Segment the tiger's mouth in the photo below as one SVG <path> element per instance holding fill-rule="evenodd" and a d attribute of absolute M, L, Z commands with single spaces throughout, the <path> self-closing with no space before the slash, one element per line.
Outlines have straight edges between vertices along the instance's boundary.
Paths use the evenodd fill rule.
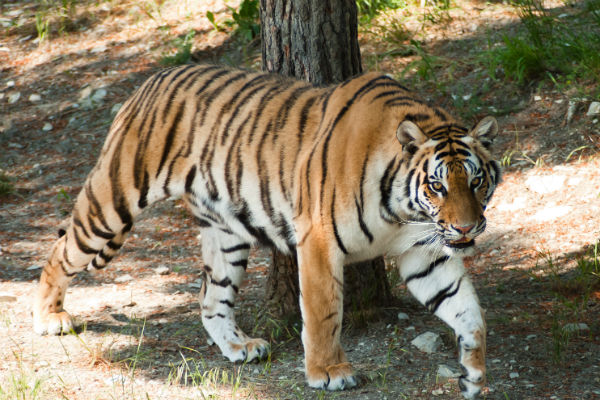
<path fill-rule="evenodd" d="M 475 240 L 474 239 L 470 239 L 466 237 L 457 240 L 451 241 L 446 241 L 446 245 L 451 248 L 458 249 L 465 249 L 474 246 L 475 242 Z"/>

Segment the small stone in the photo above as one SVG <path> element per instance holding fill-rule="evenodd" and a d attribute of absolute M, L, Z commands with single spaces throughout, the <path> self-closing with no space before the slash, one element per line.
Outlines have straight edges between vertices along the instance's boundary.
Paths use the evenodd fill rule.
<path fill-rule="evenodd" d="M 46 132 L 51 131 L 53 128 L 52 124 L 51 124 L 47 122 L 46 122 L 42 128 L 43 131 Z"/>
<path fill-rule="evenodd" d="M 15 85 L 15 84 L 14 80 L 10 80 L 6 82 L 6 87 L 14 87 Z"/>
<path fill-rule="evenodd" d="M 576 101 L 570 100 L 569 103 L 567 111 L 566 119 L 566 123 L 569 124 L 572 120 L 574 116 L 577 109 L 578 104 Z"/>
<path fill-rule="evenodd" d="M 428 331 L 418 336 L 410 342 L 411 344 L 418 348 L 421 351 L 427 353 L 432 353 L 438 350 L 442 344 L 441 338 L 440 338 L 439 334 Z"/>
<path fill-rule="evenodd" d="M 566 332 L 572 333 L 575 332 L 587 331 L 591 329 L 589 327 L 586 323 L 569 323 L 564 326 L 563 329 Z"/>
<path fill-rule="evenodd" d="M 537 95 L 535 96 L 534 97 L 534 101 L 541 101 L 542 99 L 542 97 L 538 95 Z"/>
<path fill-rule="evenodd" d="M 117 277 L 114 281 L 117 283 L 123 283 L 134 280 L 133 279 L 133 277 L 131 275 L 127 274 Z"/>
<path fill-rule="evenodd" d="M 86 98 L 90 97 L 93 91 L 93 89 L 89 86 L 88 86 L 81 90 L 79 97 L 80 100 L 86 99 Z"/>
<path fill-rule="evenodd" d="M 91 51 L 91 53 L 96 54 L 101 53 L 107 51 L 107 47 L 103 45 L 99 45 L 101 46 L 94 47 Z"/>
<path fill-rule="evenodd" d="M 117 114 L 121 107 L 122 107 L 122 103 L 117 103 L 113 105 L 111 109 L 111 114 Z"/>
<path fill-rule="evenodd" d="M 202 288 L 203 284 L 203 280 L 202 279 L 198 279 L 193 282 L 188 284 L 188 286 L 195 288 L 199 288 L 198 289 Z"/>
<path fill-rule="evenodd" d="M 0 302 L 15 302 L 17 299 L 18 298 L 14 295 L 10 293 L 6 292 L 0 292 Z"/>
<path fill-rule="evenodd" d="M 41 101 L 41 96 L 38 94 L 31 94 L 28 99 L 29 99 L 30 102 L 37 102 Z"/>
<path fill-rule="evenodd" d="M 207 343 L 210 347 L 211 346 L 215 344 L 214 340 L 210 337 L 207 337 Z"/>
<path fill-rule="evenodd" d="M 13 93 L 9 93 L 7 99 L 9 104 L 13 104 L 17 102 L 20 98 L 21 95 L 20 92 L 11 92 Z"/>
<path fill-rule="evenodd" d="M 29 267 L 25 269 L 29 271 L 34 270 L 40 269 L 43 267 L 39 265 L 32 265 Z"/>
<path fill-rule="evenodd" d="M 102 88 L 95 91 L 91 98 L 93 102 L 101 102 L 107 94 L 107 90 Z"/>
<path fill-rule="evenodd" d="M 511 372 L 509 375 L 509 376 L 511 379 L 515 379 L 519 377 L 519 373 L 517 372 Z"/>
<path fill-rule="evenodd" d="M 410 319 L 409 318 L 408 314 L 401 312 L 397 315 L 398 320 L 402 321 L 406 320 Z"/>
<path fill-rule="evenodd" d="M 435 389 L 432 391 L 432 395 L 437 396 L 443 395 L 444 393 L 443 389 Z"/>
<path fill-rule="evenodd" d="M 161 267 L 157 267 L 154 271 L 159 275 L 166 275 L 170 273 L 170 269 L 168 267 L 164 266 L 159 266 Z"/>
<path fill-rule="evenodd" d="M 599 115 L 600 113 L 600 102 L 592 102 L 590 105 L 586 114 L 587 117 L 592 116 Z"/>
<path fill-rule="evenodd" d="M 451 368 L 444 364 L 439 364 L 437 372 L 437 376 L 444 379 L 456 378 L 460 376 L 461 374 L 460 372 L 454 371 Z"/>

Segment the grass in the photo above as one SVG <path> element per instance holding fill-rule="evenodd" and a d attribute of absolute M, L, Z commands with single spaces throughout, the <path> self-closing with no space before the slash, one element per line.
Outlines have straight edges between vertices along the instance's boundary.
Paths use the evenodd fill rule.
<path fill-rule="evenodd" d="M 0 197 L 5 196 L 11 195 L 11 194 L 15 193 L 15 189 L 14 185 L 13 180 L 10 176 L 6 175 L 4 172 L 0 171 Z"/>
<path fill-rule="evenodd" d="M 554 298 L 555 304 L 553 312 L 551 329 L 552 337 L 552 351 L 554 362 L 559 363 L 563 361 L 568 352 L 570 340 L 573 336 L 586 333 L 566 329 L 567 324 L 574 324 L 583 322 L 589 317 L 588 310 L 592 297 L 600 297 L 600 243 L 596 242 L 586 253 L 577 258 L 575 268 L 569 270 L 564 267 L 564 263 L 559 263 L 547 252 L 540 253 L 538 263 L 530 275 L 534 279 L 543 283 Z"/>
<path fill-rule="evenodd" d="M 548 10 L 540 0 L 518 0 L 514 3 L 523 26 L 521 32 L 515 35 L 503 35 L 503 46 L 488 52 L 490 58 L 503 68 L 506 79 L 513 80 L 520 85 L 529 85 L 533 82 L 542 80 L 560 85 L 567 85 L 592 83 L 597 86 L 600 82 L 600 36 L 596 34 L 600 28 L 600 1 L 592 0 L 585 3 L 585 7 L 573 14 L 569 13 L 559 14 L 565 10 Z M 495 70 L 491 69 L 490 74 L 495 77 Z"/>

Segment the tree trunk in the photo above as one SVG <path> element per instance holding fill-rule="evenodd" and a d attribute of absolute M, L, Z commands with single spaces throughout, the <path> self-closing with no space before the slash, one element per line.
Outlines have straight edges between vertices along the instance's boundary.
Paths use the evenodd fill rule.
<path fill-rule="evenodd" d="M 355 0 L 261 0 L 260 5 L 263 70 L 296 77 L 320 85 L 342 82 L 362 71 L 357 30 L 357 9 Z M 344 274 L 344 306 L 346 310 L 358 311 L 388 304 L 392 301 L 391 289 L 386 276 L 384 259 L 380 257 L 372 261 L 346 266 Z M 275 312 L 281 316 L 297 314 L 299 310 L 299 290 L 297 261 L 295 257 L 289 257 L 273 250 L 272 262 L 267 281 L 267 296 Z"/>

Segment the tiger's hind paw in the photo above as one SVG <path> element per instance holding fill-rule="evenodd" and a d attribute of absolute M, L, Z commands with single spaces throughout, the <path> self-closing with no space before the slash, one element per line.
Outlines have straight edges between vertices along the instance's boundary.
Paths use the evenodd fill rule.
<path fill-rule="evenodd" d="M 34 316 L 34 331 L 38 334 L 43 335 L 47 334 L 52 335 L 57 335 L 63 333 L 68 333 L 77 328 L 79 324 L 75 320 L 72 316 L 65 311 L 54 313 L 49 313 L 44 316 Z"/>
<path fill-rule="evenodd" d="M 357 386 L 358 382 L 353 368 L 350 363 L 346 362 L 329 366 L 325 368 L 313 368 L 313 371 L 307 372 L 307 380 L 310 387 L 321 389 L 326 389 L 331 391 L 342 390 Z"/>

